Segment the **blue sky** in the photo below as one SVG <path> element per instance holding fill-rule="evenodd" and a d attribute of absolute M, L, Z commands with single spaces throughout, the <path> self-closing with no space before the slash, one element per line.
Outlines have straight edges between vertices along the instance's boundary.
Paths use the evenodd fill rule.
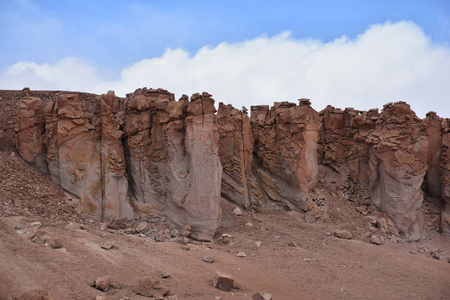
<path fill-rule="evenodd" d="M 302 97 L 317 99 L 316 109 L 322 109 L 325 103 L 340 107 L 351 106 L 363 109 L 382 106 L 386 102 L 400 100 L 408 101 L 419 114 L 424 114 L 426 107 L 418 101 L 428 94 L 435 99 L 425 103 L 442 116 L 450 117 L 450 112 L 443 103 L 449 102 L 448 73 L 440 69 L 446 66 L 450 45 L 450 0 L 408 1 L 399 0 L 383 1 L 359 0 L 347 1 L 184 1 L 64 1 L 0 0 L 0 88 L 64 89 L 90 91 L 100 93 L 112 88 L 121 94 L 132 91 L 141 85 L 166 88 L 177 94 L 208 90 L 217 100 L 235 105 L 270 104 L 274 101 L 286 100 L 293 101 Z M 433 74 L 436 78 L 423 78 L 423 72 Z M 268 88 L 259 93 L 260 86 Z M 404 92 L 407 88 L 419 91 Z M 356 89 L 350 94 L 347 89 Z M 341 63 L 348 60 L 348 65 Z"/>

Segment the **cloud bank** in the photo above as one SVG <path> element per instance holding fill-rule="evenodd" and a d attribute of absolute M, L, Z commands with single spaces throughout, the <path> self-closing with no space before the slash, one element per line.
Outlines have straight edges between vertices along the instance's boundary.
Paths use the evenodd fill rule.
<path fill-rule="evenodd" d="M 264 104 L 272 105 L 274 101 L 295 101 L 299 98 L 310 98 L 315 109 L 320 110 L 329 104 L 340 108 L 351 107 L 361 109 L 380 108 L 383 104 L 393 101 L 407 101 L 421 118 L 430 110 L 437 111 L 441 117 L 450 117 L 450 48 L 433 43 L 418 26 L 411 22 L 399 22 L 373 25 L 353 40 L 344 36 L 327 43 L 311 39 L 293 39 L 288 31 L 272 37 L 263 36 L 237 43 L 222 43 L 214 47 L 205 46 L 192 55 L 181 49 L 167 49 L 162 56 L 142 60 L 122 70 L 117 80 L 107 80 L 113 76 L 77 58 L 66 58 L 54 64 L 38 64 L 26 61 L 16 63 L 0 74 L 0 89 L 21 89 L 28 85 L 31 89 L 72 90 L 99 93 L 104 93 L 108 90 L 115 90 L 120 97 L 140 87 L 165 88 L 178 96 L 205 91 L 212 93 L 217 102 L 232 103 L 236 107 Z"/>

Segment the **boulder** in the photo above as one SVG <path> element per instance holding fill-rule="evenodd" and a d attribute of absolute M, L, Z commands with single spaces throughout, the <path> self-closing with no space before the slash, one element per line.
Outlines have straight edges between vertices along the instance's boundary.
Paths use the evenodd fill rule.
<path fill-rule="evenodd" d="M 137 285 L 133 290 L 136 294 L 148 297 L 163 298 L 168 292 L 169 294 L 170 290 L 160 284 L 158 280 L 151 278 L 147 276 L 143 276 L 139 281 Z"/>
<path fill-rule="evenodd" d="M 232 291 L 234 287 L 234 281 L 233 277 L 227 274 L 217 271 L 213 279 L 213 285 L 214 287 L 224 291 Z"/>

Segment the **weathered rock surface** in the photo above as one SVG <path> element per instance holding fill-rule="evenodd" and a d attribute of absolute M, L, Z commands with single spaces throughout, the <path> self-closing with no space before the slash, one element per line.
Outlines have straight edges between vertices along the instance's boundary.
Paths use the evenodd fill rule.
<path fill-rule="evenodd" d="M 221 221 L 220 198 L 232 202 L 242 209 L 256 211 L 265 203 L 275 203 L 291 211 L 295 216 L 308 222 L 313 222 L 325 212 L 317 204 L 314 191 L 320 164 L 330 167 L 346 183 L 338 193 L 343 200 L 358 201 L 358 209 L 364 216 L 379 211 L 389 218 L 390 227 L 409 240 L 419 240 L 422 235 L 423 192 L 436 203 L 431 216 L 426 215 L 426 224 L 439 225 L 443 233 L 450 234 L 450 154 L 449 121 L 430 112 L 424 120 L 417 118 L 407 103 L 401 102 L 386 105 L 380 114 L 377 109 L 362 112 L 351 108 L 343 110 L 328 106 L 320 114 L 310 107 L 309 99 L 301 99 L 299 105 L 287 102 L 276 103 L 272 106 L 252 106 L 250 119 L 244 107 L 242 111 L 220 102 L 217 116 L 213 98 L 207 93 L 195 94 L 189 99 L 184 94 L 178 102 L 167 90 L 143 88 L 127 95 L 126 99 L 116 97 L 112 91 L 100 96 L 91 95 L 87 98 L 78 94 L 55 93 L 52 97 L 35 98 L 27 88 L 19 104 L 16 125 L 16 146 L 22 158 L 42 172 L 46 173 L 70 195 L 78 209 L 106 221 L 122 220 L 123 225 L 131 218 L 147 220 L 152 223 L 169 221 L 176 229 L 191 228 L 183 234 L 201 240 L 211 240 Z"/>
<path fill-rule="evenodd" d="M 441 215 L 441 226 L 442 230 L 446 235 L 450 236 L 450 119 L 446 119 L 441 123 L 443 124 L 442 143 L 441 170 L 441 178 L 442 194 L 442 198 L 444 202 L 444 208 Z"/>
<path fill-rule="evenodd" d="M 24 160 L 37 168 L 41 173 L 47 173 L 46 152 L 44 141 L 45 120 L 44 111 L 44 103 L 40 98 L 32 97 L 26 95 L 19 104 L 16 126 L 15 125 L 16 137 L 16 147 Z"/>
<path fill-rule="evenodd" d="M 317 148 L 319 124 L 319 115 L 310 105 L 309 100 L 303 99 L 299 105 L 287 102 L 275 103 L 271 109 L 267 106 L 251 106 L 251 122 L 253 136 L 255 140 L 256 170 L 256 176 L 261 187 L 268 199 L 279 203 L 292 210 L 305 210 L 309 190 L 314 186 L 317 180 L 318 170 Z"/>
<path fill-rule="evenodd" d="M 165 214 L 174 225 L 180 228 L 186 225 L 192 226 L 192 237 L 202 240 L 211 240 L 220 222 L 221 215 L 220 204 L 220 186 L 222 169 L 218 154 L 218 133 L 215 118 L 214 100 L 206 93 L 193 95 L 190 102 L 185 95 L 177 103 L 174 99 L 173 95 L 164 90 L 151 90 L 142 89 L 128 96 L 126 104 L 126 114 L 125 131 L 127 150 L 129 154 L 128 168 L 134 196 L 139 202 L 147 204 L 158 214 Z"/>
<path fill-rule="evenodd" d="M 250 120 L 247 114 L 246 110 L 241 111 L 229 105 L 225 105 L 219 102 L 219 107 L 217 115 L 217 123 L 220 136 L 219 141 L 219 154 L 223 169 L 221 187 L 221 195 L 226 199 L 246 209 L 257 209 L 261 204 L 262 195 L 252 169 L 254 145 L 254 139 L 252 134 Z"/>

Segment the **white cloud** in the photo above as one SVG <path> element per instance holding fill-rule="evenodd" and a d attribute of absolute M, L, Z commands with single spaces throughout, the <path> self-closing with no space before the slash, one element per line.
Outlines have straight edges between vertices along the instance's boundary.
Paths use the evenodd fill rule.
<path fill-rule="evenodd" d="M 27 62 L 19 62 L 0 75 L 0 88 L 17 89 L 29 86 L 33 89 L 63 89 L 102 93 L 112 89 L 122 96 L 140 87 L 161 87 L 173 92 L 179 97 L 183 93 L 189 94 L 208 90 L 218 102 L 232 103 L 236 107 L 264 104 L 271 104 L 275 101 L 292 101 L 304 97 L 311 98 L 314 107 L 319 111 L 329 104 L 338 107 L 354 107 L 358 109 L 381 108 L 383 104 L 392 101 L 407 101 L 421 118 L 430 110 L 437 111 L 440 116 L 450 117 L 450 49 L 433 43 L 428 39 L 418 26 L 410 22 L 398 22 L 373 25 L 355 39 L 350 39 L 344 36 L 327 43 L 316 40 L 298 40 L 285 33 L 272 37 L 264 36 L 238 43 L 222 43 L 214 47 L 206 46 L 193 55 L 181 49 L 169 49 L 160 57 L 142 60 L 122 70 L 119 81 L 108 81 L 100 77 L 101 71 L 77 59 L 69 58 L 52 65 Z"/>

